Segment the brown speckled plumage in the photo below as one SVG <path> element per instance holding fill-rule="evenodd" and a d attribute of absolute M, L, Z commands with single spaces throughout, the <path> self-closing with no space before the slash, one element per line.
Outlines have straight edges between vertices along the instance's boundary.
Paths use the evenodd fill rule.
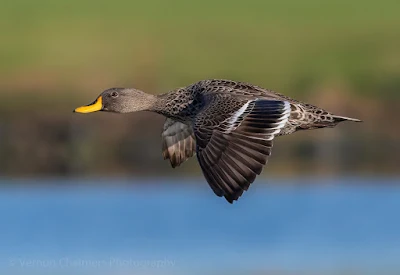
<path fill-rule="evenodd" d="M 336 126 L 340 121 L 360 121 L 347 117 L 337 116 L 315 106 L 298 101 L 266 89 L 251 84 L 226 80 L 203 80 L 184 88 L 180 88 L 165 94 L 157 96 L 150 95 L 134 89 L 115 88 L 107 90 L 101 94 L 103 102 L 103 110 L 117 112 L 130 112 L 144 110 L 156 112 L 167 117 L 162 134 L 162 147 L 164 159 L 169 159 L 173 168 L 178 166 L 196 153 L 199 164 L 208 183 L 216 195 L 225 197 L 227 201 L 231 203 L 239 198 L 261 172 L 271 153 L 273 139 L 277 136 L 290 134 L 298 130 L 302 130 Z"/>

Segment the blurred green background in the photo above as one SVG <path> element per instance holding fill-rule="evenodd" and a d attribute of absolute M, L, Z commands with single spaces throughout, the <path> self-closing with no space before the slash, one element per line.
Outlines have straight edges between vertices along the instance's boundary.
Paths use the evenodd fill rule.
<path fill-rule="evenodd" d="M 15 0 L 2 2 L 0 13 L 0 175 L 7 177 L 85 176 L 166 175 L 179 177 L 183 173 L 202 176 L 195 160 L 191 160 L 177 171 L 170 169 L 168 163 L 162 160 L 160 134 L 164 118 L 148 113 L 121 115 L 98 113 L 84 116 L 71 113 L 75 107 L 91 102 L 103 90 L 110 87 L 135 87 L 151 93 L 162 93 L 206 78 L 224 78 L 253 83 L 321 107 L 338 114 L 363 119 L 363 124 L 342 124 L 335 129 L 327 129 L 300 133 L 277 139 L 270 163 L 264 175 L 389 175 L 398 174 L 400 159 L 400 129 L 398 125 L 400 102 L 400 2 L 395 0 L 375 1 L 321 1 L 315 0 L 293 1 L 209 1 L 160 1 L 88 1 Z"/>
<path fill-rule="evenodd" d="M 400 206 L 400 132 L 399 121 L 400 99 L 400 1 L 322 0 L 241 1 L 221 0 L 186 1 L 182 0 L 131 1 L 55 0 L 0 0 L 0 274 L 189 274 L 307 274 L 400 274 L 400 221 L 398 217 Z M 339 115 L 362 119 L 364 123 L 342 123 L 335 128 L 301 132 L 275 139 L 272 156 L 264 172 L 238 202 L 232 205 L 214 195 L 203 177 L 195 157 L 175 170 L 162 158 L 160 136 L 164 120 L 160 115 L 145 112 L 121 115 L 100 112 L 86 115 L 71 113 L 74 108 L 91 102 L 104 90 L 111 87 L 134 87 L 150 93 L 163 93 L 207 78 L 223 78 L 253 83 L 325 109 Z M 153 266 L 160 261 L 170 263 L 166 266 Z"/>

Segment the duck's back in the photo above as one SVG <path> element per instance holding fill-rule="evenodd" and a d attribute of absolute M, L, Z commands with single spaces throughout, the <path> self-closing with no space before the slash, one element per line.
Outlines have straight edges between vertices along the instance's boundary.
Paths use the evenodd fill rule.
<path fill-rule="evenodd" d="M 230 94 L 231 96 L 253 98 L 261 98 L 266 99 L 287 101 L 291 103 L 297 103 L 298 101 L 286 96 L 264 88 L 248 83 L 229 80 L 217 79 L 211 79 L 209 80 L 203 80 L 196 83 L 188 87 L 188 88 L 204 94 L 216 94 Z"/>
<path fill-rule="evenodd" d="M 280 133 L 279 135 L 285 135 L 290 134 L 298 130 L 312 129 L 336 126 L 338 122 L 347 120 L 354 121 L 358 121 L 360 120 L 335 115 L 319 107 L 296 100 L 284 95 L 271 90 L 260 87 L 249 83 L 220 79 L 212 79 L 208 80 L 202 80 L 188 87 L 189 91 L 206 95 L 211 98 L 215 96 L 224 96 L 254 99 L 254 98 L 289 102 L 291 106 L 291 113 L 287 123 Z"/>

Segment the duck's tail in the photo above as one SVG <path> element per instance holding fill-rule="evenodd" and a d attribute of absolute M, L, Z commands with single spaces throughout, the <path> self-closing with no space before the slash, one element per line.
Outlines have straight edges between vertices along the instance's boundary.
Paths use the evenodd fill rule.
<path fill-rule="evenodd" d="M 288 125 L 281 131 L 280 135 L 284 135 L 292 133 L 299 130 L 308 130 L 329 127 L 334 127 L 341 122 L 346 121 L 358 122 L 362 122 L 360 119 L 353 118 L 342 116 L 335 115 L 320 108 L 309 104 L 295 103 L 291 103 L 291 116 Z"/>

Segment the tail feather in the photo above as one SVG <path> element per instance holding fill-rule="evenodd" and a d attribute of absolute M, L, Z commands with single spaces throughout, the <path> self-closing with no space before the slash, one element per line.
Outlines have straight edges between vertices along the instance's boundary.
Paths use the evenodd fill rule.
<path fill-rule="evenodd" d="M 363 122 L 359 119 L 342 116 L 335 115 L 322 109 L 312 105 L 308 104 L 297 103 L 292 103 L 291 108 L 291 115 L 289 119 L 289 122 L 281 132 L 280 135 L 284 135 L 292 133 L 299 130 L 308 130 L 328 127 L 331 128 L 344 121 Z"/>
<path fill-rule="evenodd" d="M 349 121 L 358 122 L 362 122 L 362 120 L 357 119 L 348 117 L 340 116 L 333 115 L 333 117 L 335 121 L 336 122 Z"/>

